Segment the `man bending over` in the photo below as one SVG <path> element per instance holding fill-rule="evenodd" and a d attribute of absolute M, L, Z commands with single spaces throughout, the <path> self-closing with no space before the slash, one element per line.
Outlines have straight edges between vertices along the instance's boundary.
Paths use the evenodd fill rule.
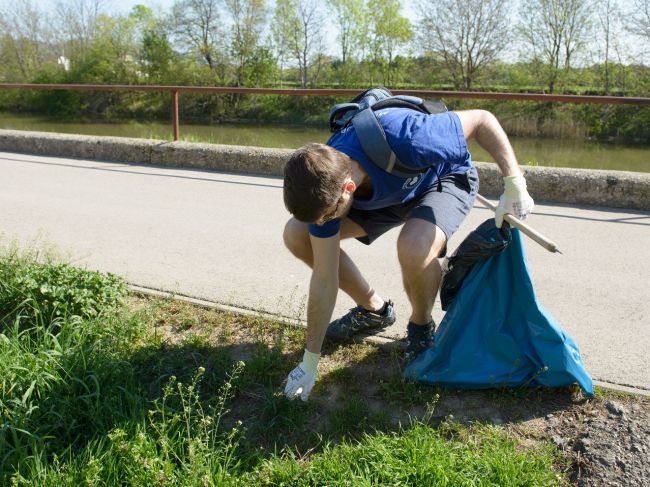
<path fill-rule="evenodd" d="M 503 174 L 505 190 L 500 199 L 495 222 L 500 228 L 505 212 L 523 218 L 533 210 L 533 203 L 508 138 L 496 118 L 488 111 L 472 110 L 429 115 L 405 108 L 387 108 L 375 112 L 393 152 L 408 167 L 429 169 L 416 176 L 403 178 L 387 173 L 372 162 L 363 151 L 353 125 L 349 124 L 329 141 L 329 145 L 307 144 L 294 152 L 284 168 L 284 202 L 293 217 L 287 223 L 284 232 L 284 243 L 294 255 L 312 268 L 308 297 L 306 347 L 302 361 L 288 376 L 285 393 L 291 400 L 298 394 L 306 401 L 315 382 L 322 343 L 326 334 L 334 339 L 345 340 L 360 332 L 374 332 L 395 323 L 394 303 L 381 297 L 364 278 L 352 260 L 340 247 L 341 239 L 354 238 L 368 245 L 385 232 L 396 226 L 403 225 L 397 241 L 397 251 L 404 287 L 411 306 L 407 330 L 406 363 L 431 346 L 435 327 L 431 312 L 440 285 L 442 272 L 438 258 L 445 255 L 447 242 L 472 208 L 479 186 L 478 177 L 467 148 L 467 141 L 473 138 L 494 158 Z M 342 317 L 330 323 L 339 288 L 347 293 L 358 305 Z"/>

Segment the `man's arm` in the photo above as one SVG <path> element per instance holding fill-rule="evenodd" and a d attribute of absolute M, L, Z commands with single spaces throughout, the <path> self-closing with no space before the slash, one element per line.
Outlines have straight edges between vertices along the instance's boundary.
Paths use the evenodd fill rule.
<path fill-rule="evenodd" d="M 487 110 L 468 110 L 455 112 L 460 119 L 464 135 L 466 140 L 475 139 L 478 144 L 490 154 L 498 165 L 504 176 L 515 176 L 521 174 L 517 160 L 512 147 L 505 132 L 495 116 Z"/>
<path fill-rule="evenodd" d="M 340 250 L 340 232 L 333 236 L 326 238 L 310 237 L 313 254 L 312 276 L 310 282 L 307 315 L 307 330 L 306 347 L 302 362 L 289 374 L 284 392 L 288 398 L 292 399 L 299 394 L 302 400 L 306 401 L 315 383 L 321 348 L 335 304 L 339 283 L 338 271 Z"/>
<path fill-rule="evenodd" d="M 521 171 L 512 147 L 505 132 L 496 118 L 492 113 L 484 110 L 468 110 L 466 111 L 455 112 L 460 119 L 465 139 L 469 140 L 473 138 L 492 156 L 503 174 L 504 186 L 504 192 L 500 198 L 495 216 L 496 226 L 501 227 L 505 213 L 509 213 L 523 220 L 534 209 L 534 202 L 528 193 L 525 179 Z"/>
<path fill-rule="evenodd" d="M 323 340 L 335 305 L 339 282 L 340 232 L 330 238 L 321 238 L 310 236 L 313 255 L 313 268 L 310 283 L 307 313 L 307 350 L 313 353 L 320 353 Z"/>

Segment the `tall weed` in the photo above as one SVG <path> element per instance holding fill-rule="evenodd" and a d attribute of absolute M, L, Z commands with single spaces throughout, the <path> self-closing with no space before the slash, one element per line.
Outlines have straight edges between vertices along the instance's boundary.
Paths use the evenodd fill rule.
<path fill-rule="evenodd" d="M 189 384 L 179 383 L 174 376 L 166 384 L 161 398 L 152 402 L 146 417 L 135 417 L 112 429 L 103 437 L 97 436 L 77 452 L 68 451 L 62 456 L 55 455 L 51 462 L 44 462 L 41 453 L 23 458 L 23 468 L 14 474 L 11 480 L 15 486 L 40 485 L 50 486 L 105 485 L 142 485 L 209 486 L 239 485 L 240 461 L 237 455 L 241 433 L 241 423 L 227 431 L 221 422 L 227 411 L 227 403 L 234 393 L 232 383 L 242 371 L 243 363 L 238 363 L 231 371 L 226 382 L 217 393 L 216 403 L 206 411 L 199 393 L 200 383 L 205 370 L 200 367 Z"/>

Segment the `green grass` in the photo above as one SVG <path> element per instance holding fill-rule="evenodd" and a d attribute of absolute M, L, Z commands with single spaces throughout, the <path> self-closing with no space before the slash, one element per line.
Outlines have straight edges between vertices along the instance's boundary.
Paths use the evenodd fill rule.
<path fill-rule="evenodd" d="M 22 255 L 15 249 L 11 249 L 0 262 L 0 311 L 0 320 L 14 316 L 20 316 L 23 322 L 35 320 L 37 316 L 48 321 L 65 316 L 77 316 L 81 318 L 93 318 L 106 311 L 119 307 L 126 294 L 126 286 L 122 280 L 113 275 L 87 271 L 59 263 L 39 262 L 36 256 Z"/>
<path fill-rule="evenodd" d="M 384 398 L 389 402 L 398 406 L 412 406 L 418 404 L 435 404 L 440 396 L 436 389 L 413 381 L 402 378 L 401 375 L 392 375 L 386 380 L 380 383 Z"/>
<path fill-rule="evenodd" d="M 300 358 L 304 337 L 300 331 L 259 318 L 239 316 L 196 308 L 169 300 L 144 300 L 126 296 L 126 285 L 118 278 L 10 252 L 0 260 L 0 485 L 76 486 L 81 485 L 184 485 L 553 485 L 562 483 L 557 454 L 545 446 L 523 449 L 503 431 L 487 425 L 464 426 L 445 421 L 434 426 L 429 419 L 438 397 L 433 389 L 389 378 L 376 394 L 363 394 L 363 383 L 356 373 L 364 362 L 367 371 L 377 358 L 377 350 L 366 345 L 337 349 L 324 356 L 323 363 L 329 362 L 329 375 L 309 402 L 288 401 L 281 392 L 282 381 Z M 410 406 L 422 406 L 430 410 L 425 419 L 395 426 L 392 414 Z M 340 390 L 338 399 L 329 399 L 330 387 Z"/>
<path fill-rule="evenodd" d="M 518 451 L 513 441 L 507 439 L 494 427 L 477 425 L 468 429 L 449 423 L 435 429 L 420 423 L 400 432 L 367 434 L 358 442 L 344 442 L 335 446 L 326 446 L 323 451 L 305 461 L 293 455 L 280 459 L 274 458 L 267 461 L 255 473 L 255 480 L 262 485 L 286 485 L 299 486 L 322 485 L 368 486 L 375 485 L 389 486 L 404 485 L 423 486 L 427 485 L 446 486 L 509 486 L 532 485 L 537 486 L 558 485 L 562 481 L 550 468 L 551 451 L 528 452 Z"/>

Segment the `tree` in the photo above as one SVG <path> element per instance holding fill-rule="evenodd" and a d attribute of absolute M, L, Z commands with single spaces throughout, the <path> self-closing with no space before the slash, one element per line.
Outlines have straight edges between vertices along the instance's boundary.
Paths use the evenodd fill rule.
<path fill-rule="evenodd" d="M 221 42 L 223 35 L 219 28 L 222 21 L 218 7 L 218 0 L 177 0 L 174 4 L 172 10 L 172 18 L 175 24 L 175 32 L 181 41 L 192 47 L 202 58 L 211 70 L 217 67 L 218 60 L 223 50 Z"/>
<path fill-rule="evenodd" d="M 424 14 L 418 29 L 417 44 L 424 53 L 433 53 L 442 59 L 453 80 L 456 89 L 463 88 L 469 90 L 477 77 L 485 67 L 494 62 L 507 44 L 509 32 L 508 5 L 507 0 L 421 0 L 419 7 Z"/>
<path fill-rule="evenodd" d="M 269 43 L 274 54 L 276 64 L 278 64 L 279 84 L 282 88 L 283 79 L 283 75 L 285 64 L 289 56 L 288 37 L 288 33 L 283 21 L 282 21 L 290 11 L 290 4 L 287 2 L 276 1 L 273 20 L 271 24 L 269 39 Z"/>
<path fill-rule="evenodd" d="M 571 62 L 584 47 L 586 38 L 591 26 L 591 5 L 589 0 L 522 0 L 520 8 L 520 15 L 522 22 L 519 27 L 519 32 L 526 47 L 530 48 L 534 61 L 539 61 L 543 63 L 543 76 L 548 87 L 549 93 L 554 93 L 561 70 L 568 71 L 571 66 Z"/>
<path fill-rule="evenodd" d="M 629 21 L 627 27 L 630 32 L 640 37 L 650 40 L 650 0 L 634 0 L 630 13 L 628 17 Z"/>
<path fill-rule="evenodd" d="M 373 64 L 381 69 L 384 85 L 392 84 L 394 67 L 393 61 L 400 48 L 414 36 L 409 20 L 400 14 L 401 6 L 399 0 L 368 0 L 367 7 L 367 12 L 371 12 L 370 19 L 370 35 L 371 55 Z"/>
<path fill-rule="evenodd" d="M 367 39 L 368 31 L 368 17 L 364 5 L 364 0 L 328 0 L 328 3 L 334 12 L 335 18 L 334 20 L 338 28 L 338 34 L 337 38 L 339 42 L 341 53 L 341 60 L 342 64 L 346 64 L 353 56 L 363 48 L 363 41 Z"/>
<path fill-rule="evenodd" d="M 244 85 L 246 68 L 255 61 L 259 44 L 261 33 L 264 27 L 267 11 L 264 0 L 225 0 L 226 9 L 230 15 L 233 22 L 232 28 L 230 49 L 231 55 L 235 62 L 236 76 L 236 86 Z"/>
<path fill-rule="evenodd" d="M 596 4 L 596 16 L 598 28 L 598 35 L 596 44 L 599 48 L 600 59 L 602 63 L 603 70 L 602 79 L 605 94 L 609 94 L 611 79 L 611 64 L 612 50 L 618 48 L 618 34 L 620 30 L 620 12 L 618 4 L 616 0 L 599 0 Z"/>
<path fill-rule="evenodd" d="M 277 0 L 274 18 L 274 36 L 278 47 L 283 56 L 287 54 L 295 59 L 298 65 L 302 87 L 305 88 L 312 79 L 309 74 L 313 65 L 318 73 L 322 58 L 322 31 L 323 19 L 318 0 Z"/>
<path fill-rule="evenodd" d="M 140 67 L 137 61 L 138 55 L 138 46 L 136 28 L 137 20 L 132 16 L 100 16 L 98 20 L 91 45 L 82 55 L 79 62 L 73 65 L 72 75 L 82 83 L 95 83 L 126 84 L 135 83 L 141 75 Z"/>
<path fill-rule="evenodd" d="M 18 0 L 0 13 L 0 60 L 5 81 L 30 81 L 40 67 L 45 63 L 56 59 L 56 46 L 51 44 L 52 34 L 50 26 L 51 22 L 47 15 L 40 11 L 31 0 Z"/>
<path fill-rule="evenodd" d="M 130 14 L 130 18 L 135 19 L 137 25 L 139 49 L 139 61 L 141 65 L 148 82 L 163 83 L 167 81 L 169 76 L 170 71 L 176 57 L 169 40 L 168 33 L 162 16 L 156 16 L 151 8 L 141 5 L 135 5 Z"/>
<path fill-rule="evenodd" d="M 60 0 L 56 3 L 57 25 L 62 44 L 64 44 L 66 53 L 69 57 L 78 58 L 92 43 L 97 31 L 100 17 L 106 13 L 105 11 L 107 0 Z"/>

